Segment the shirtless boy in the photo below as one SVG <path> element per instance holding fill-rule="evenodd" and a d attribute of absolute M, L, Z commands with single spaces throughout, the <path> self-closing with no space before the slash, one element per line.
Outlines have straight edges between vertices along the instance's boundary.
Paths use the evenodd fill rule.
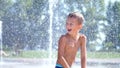
<path fill-rule="evenodd" d="M 61 36 L 59 40 L 58 47 L 58 56 L 56 66 L 55 68 L 71 68 L 73 62 L 74 62 L 76 54 L 79 48 L 80 48 L 80 52 L 81 58 L 80 57 L 81 61 L 81 68 L 86 68 L 86 36 L 82 34 L 81 34 L 78 32 L 82 29 L 84 18 L 82 14 L 75 12 L 71 13 L 70 13 L 67 18 L 66 22 L 66 26 L 67 32 L 66 34 Z"/>

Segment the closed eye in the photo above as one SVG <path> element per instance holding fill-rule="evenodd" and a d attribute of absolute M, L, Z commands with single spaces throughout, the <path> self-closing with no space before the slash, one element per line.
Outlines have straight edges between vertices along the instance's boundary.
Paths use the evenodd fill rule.
<path fill-rule="evenodd" d="M 70 23 L 70 26 L 74 25 L 72 24 L 74 23 Z"/>

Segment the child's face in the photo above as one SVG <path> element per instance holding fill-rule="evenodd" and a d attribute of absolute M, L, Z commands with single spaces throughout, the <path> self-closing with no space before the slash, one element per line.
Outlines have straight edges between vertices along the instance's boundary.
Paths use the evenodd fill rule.
<path fill-rule="evenodd" d="M 75 18 L 67 18 L 66 24 L 66 28 L 69 34 L 75 33 L 76 32 L 80 32 L 78 31 L 82 28 L 82 24 L 79 24 L 77 19 Z"/>

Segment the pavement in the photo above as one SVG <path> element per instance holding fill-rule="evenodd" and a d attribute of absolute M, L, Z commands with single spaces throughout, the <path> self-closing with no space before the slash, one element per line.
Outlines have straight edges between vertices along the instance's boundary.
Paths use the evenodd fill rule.
<path fill-rule="evenodd" d="M 46 58 L 41 59 L 31 58 L 33 59 L 29 58 L 2 58 L 0 64 L 0 68 L 49 68 L 47 67 L 51 68 L 55 68 L 54 67 L 56 63 L 56 59 L 52 59 Z M 113 59 L 87 59 L 87 68 L 96 68 L 97 65 L 97 68 L 120 68 L 120 58 L 115 58 Z M 75 62 L 72 67 L 73 68 L 80 68 L 80 60 L 78 57 L 75 61 Z"/>

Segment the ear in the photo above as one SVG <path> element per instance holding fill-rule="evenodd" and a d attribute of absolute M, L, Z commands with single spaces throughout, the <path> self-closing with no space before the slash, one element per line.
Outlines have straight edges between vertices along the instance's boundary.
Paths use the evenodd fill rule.
<path fill-rule="evenodd" d="M 84 25 L 80 24 L 79 27 L 79 29 L 82 29 L 82 26 Z"/>

